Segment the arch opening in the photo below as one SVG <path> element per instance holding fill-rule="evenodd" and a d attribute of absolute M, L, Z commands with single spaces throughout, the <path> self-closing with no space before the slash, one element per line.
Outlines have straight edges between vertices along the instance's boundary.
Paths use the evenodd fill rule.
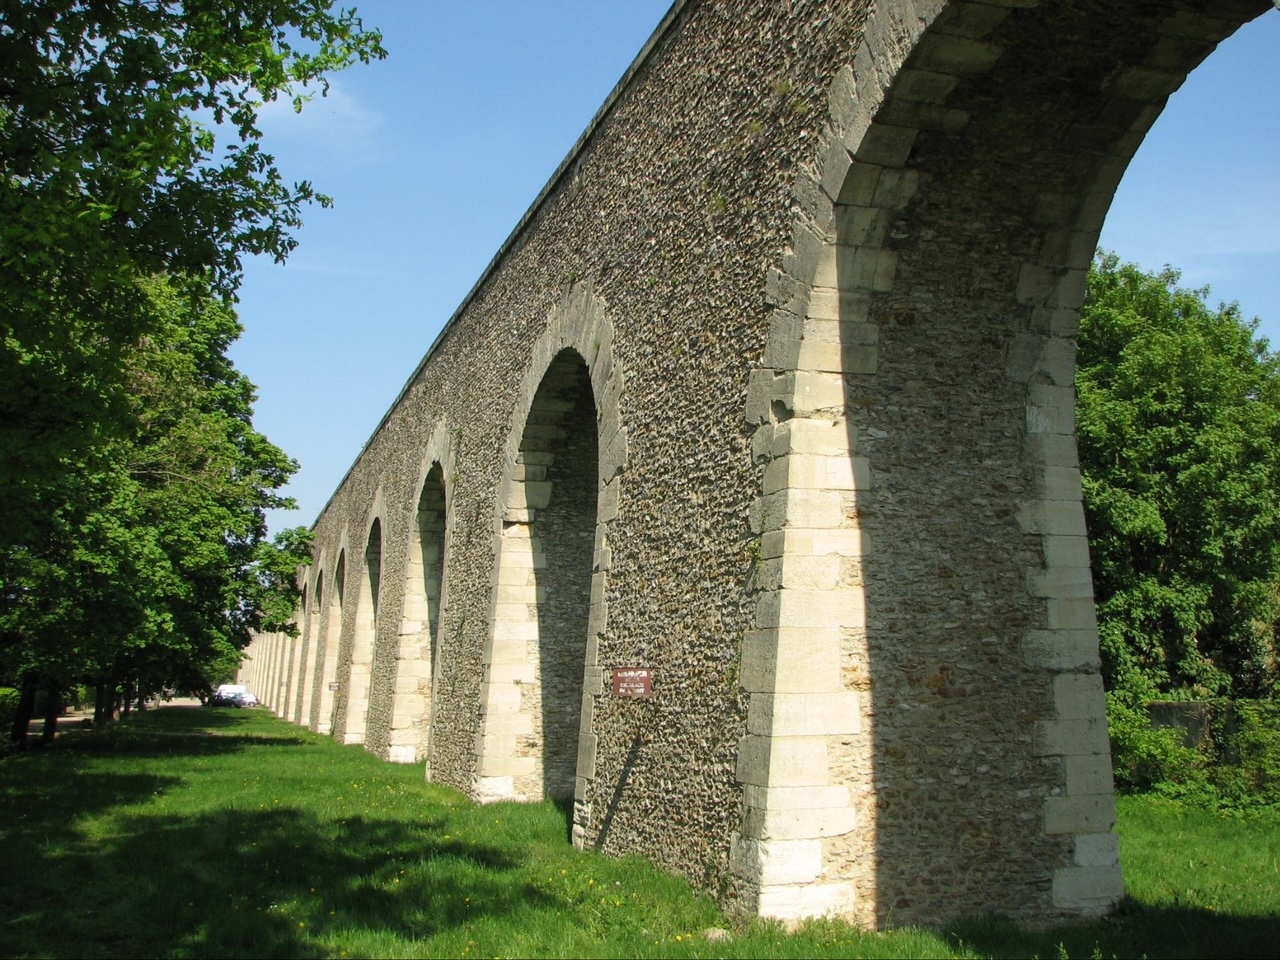
<path fill-rule="evenodd" d="M 271 687 L 269 705 L 278 717 L 284 717 L 289 696 L 288 685 L 289 670 L 294 638 L 283 631 L 275 632 L 275 659 Z"/>
<path fill-rule="evenodd" d="M 412 763 L 421 760 L 427 760 L 426 776 L 430 776 L 430 744 L 435 675 L 439 648 L 439 633 L 444 595 L 447 510 L 445 482 L 441 464 L 434 462 L 425 479 L 418 499 L 406 573 L 403 617 L 400 628 L 393 710 L 389 738 L 389 759 L 394 762 Z"/>
<path fill-rule="evenodd" d="M 844 343 L 857 342 L 850 292 L 861 289 L 877 344 L 875 364 L 847 378 L 850 447 L 867 462 L 869 482 L 859 499 L 860 524 L 871 548 L 862 562 L 870 709 L 867 756 L 877 788 L 869 818 L 875 834 L 848 846 L 877 866 L 861 873 L 879 923 L 937 917 L 936 883 L 952 890 L 952 911 L 966 903 L 1029 918 L 1104 914 L 1123 894 L 1088 550 L 1074 432 L 1075 338 L 1089 265 L 1116 186 L 1168 97 L 1221 40 L 1267 4 L 1186 3 L 1153 8 L 1103 2 L 988 11 L 977 61 L 948 59 L 975 39 L 954 34 L 967 4 L 950 5 L 907 59 L 857 153 L 849 185 L 878 172 L 875 192 L 836 208 L 843 246 L 858 245 L 857 217 L 876 209 L 885 229 L 872 243 L 887 274 L 869 292 L 849 258 L 838 259 Z M 938 784 L 981 785 L 964 807 L 941 803 Z M 925 70 L 949 73 L 946 92 L 921 96 L 917 80 Z M 1019 851 L 1033 851 L 1041 866 L 1009 871 Z M 952 749 L 939 749 L 937 731 L 963 730 Z M 1028 897 L 1040 870 L 1053 878 L 1039 897 Z M 882 135 L 897 133 L 898 154 L 885 155 Z"/>
<path fill-rule="evenodd" d="M 380 594 L 382 558 L 382 537 L 381 520 L 375 518 L 370 528 L 364 556 L 364 562 L 354 616 L 350 661 L 347 687 L 343 742 L 347 744 L 362 744 L 365 739 L 371 702 L 371 690 Z"/>
<path fill-rule="evenodd" d="M 318 646 L 318 653 L 322 658 L 321 677 L 316 732 L 327 735 L 333 733 L 337 703 L 336 690 L 343 611 L 343 600 L 345 589 L 345 550 L 339 554 L 331 581 L 330 598 L 323 625 L 324 643 Z"/>
<path fill-rule="evenodd" d="M 766 471 L 762 579 L 770 628 L 744 644 L 744 658 L 765 646 L 777 672 L 744 676 L 753 712 L 778 738 L 793 690 L 830 703 L 823 723 L 809 725 L 806 767 L 785 770 L 812 785 L 803 829 L 788 836 L 809 843 L 804 897 L 766 870 L 776 826 L 796 816 L 768 758 L 783 745 L 746 743 L 739 771 L 749 796 L 743 838 L 732 856 L 735 872 L 755 885 L 760 913 L 789 918 L 831 912 L 853 914 L 868 924 L 927 922 L 990 909 L 1035 922 L 1106 913 L 1122 895 L 1098 646 L 1074 432 L 1074 342 L 1089 263 L 1116 184 L 1168 96 L 1223 37 L 1269 6 L 1261 0 L 1148 7 L 1099 3 L 1018 5 L 948 2 L 931 25 L 904 26 L 885 16 L 869 30 L 924 30 L 920 36 L 881 36 L 871 56 L 905 56 L 905 61 L 870 63 L 865 49 L 832 88 L 832 113 L 844 146 L 827 154 L 821 184 L 833 204 L 798 226 L 793 275 L 807 288 L 802 337 L 794 346 L 794 389 L 754 408 L 775 456 Z M 769 511 L 770 491 L 804 509 Z"/>
<path fill-rule="evenodd" d="M 319 570 L 316 574 L 314 590 L 309 592 L 306 597 L 309 603 L 304 603 L 305 615 L 303 633 L 304 648 L 302 658 L 302 677 L 299 694 L 299 704 L 296 720 L 299 724 L 311 726 L 317 663 L 321 655 L 319 650 L 320 618 L 323 607 L 323 574 Z"/>
<path fill-rule="evenodd" d="M 486 695 L 483 709 L 478 792 L 482 799 L 515 798 L 572 802 L 578 766 L 580 737 L 584 729 L 583 690 L 597 528 L 599 449 L 596 406 L 588 367 L 578 352 L 567 348 L 555 356 L 540 383 L 523 426 L 517 455 L 504 488 L 502 529 L 498 551 L 498 573 L 490 647 L 486 657 Z"/>
<path fill-rule="evenodd" d="M 290 661 L 286 697 L 281 715 L 284 719 L 296 722 L 299 711 L 303 668 L 306 654 L 307 632 L 307 611 L 308 591 L 305 583 L 300 590 L 299 602 L 294 617 L 294 626 L 296 633 L 291 639 Z"/>

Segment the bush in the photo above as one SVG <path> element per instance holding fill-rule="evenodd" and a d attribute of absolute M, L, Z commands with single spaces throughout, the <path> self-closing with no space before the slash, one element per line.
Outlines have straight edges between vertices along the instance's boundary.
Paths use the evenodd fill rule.
<path fill-rule="evenodd" d="M 1217 790 L 1219 807 L 1238 809 L 1268 806 L 1280 808 L 1280 704 L 1263 701 L 1238 701 L 1219 712 L 1213 729 L 1218 760 L 1210 772 L 1211 781 Z"/>
<path fill-rule="evenodd" d="M 1144 702 L 1133 696 L 1122 693 L 1108 693 L 1108 716 L 1114 776 L 1117 789 L 1124 793 L 1142 793 L 1183 794 L 1202 790 L 1206 782 L 1206 758 L 1200 749 L 1186 745 L 1183 731 L 1173 727 L 1153 728 Z"/>
<path fill-rule="evenodd" d="M 8 736 L 16 715 L 19 699 L 19 692 L 16 688 L 0 687 L 0 740 L 7 741 Z"/>
<path fill-rule="evenodd" d="M 1117 790 L 1123 793 L 1154 793 L 1194 805 L 1225 811 L 1280 807 L 1280 704 L 1268 701 L 1238 701 L 1218 700 L 1204 702 L 1211 717 L 1203 737 L 1193 744 L 1186 730 L 1176 726 L 1154 727 L 1145 701 L 1131 693 L 1108 693 L 1108 713 L 1114 774 Z"/>

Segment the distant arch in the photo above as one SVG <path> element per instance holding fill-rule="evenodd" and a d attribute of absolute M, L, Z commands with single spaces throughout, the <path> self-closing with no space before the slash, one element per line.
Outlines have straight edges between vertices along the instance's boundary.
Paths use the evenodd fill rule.
<path fill-rule="evenodd" d="M 296 722 L 310 726 L 316 676 L 319 643 L 320 613 L 323 608 L 323 575 L 321 570 L 314 570 L 314 588 L 305 596 L 303 633 L 304 645 L 302 660 L 302 675 Z"/>
<path fill-rule="evenodd" d="M 346 549 L 340 548 L 331 579 L 329 600 L 323 622 L 324 642 L 321 650 L 322 664 L 316 732 L 322 734 L 331 734 L 334 729 L 334 716 L 337 704 L 336 691 L 341 632 L 342 628 L 346 570 L 345 557 Z"/>
<path fill-rule="evenodd" d="M 306 635 L 308 591 L 304 572 L 300 572 L 298 579 L 303 581 L 300 587 L 299 603 L 294 616 L 294 627 L 297 634 L 290 638 L 290 651 L 289 666 L 286 689 L 286 697 L 281 715 L 285 719 L 296 722 L 299 709 L 303 668 L 306 654 Z"/>
<path fill-rule="evenodd" d="M 273 634 L 275 648 L 268 704 L 278 716 L 284 717 L 288 698 L 288 676 L 293 638 L 283 631 L 278 631 Z"/>
<path fill-rule="evenodd" d="M 369 527 L 354 612 L 350 660 L 347 686 L 343 742 L 349 744 L 364 743 L 371 703 L 371 690 L 382 580 L 383 536 L 381 518 L 375 515 Z"/>
<path fill-rule="evenodd" d="M 446 597 L 447 578 L 446 563 L 450 525 L 448 478 L 453 473 L 448 428 L 442 424 L 433 434 L 415 499 L 406 566 L 403 611 L 399 632 L 396 672 L 389 744 L 389 760 L 401 762 L 427 761 L 426 775 L 430 779 L 430 743 L 442 613 Z"/>

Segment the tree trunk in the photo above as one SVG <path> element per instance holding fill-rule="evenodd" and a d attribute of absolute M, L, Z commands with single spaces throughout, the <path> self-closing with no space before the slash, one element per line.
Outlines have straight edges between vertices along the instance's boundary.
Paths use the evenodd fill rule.
<path fill-rule="evenodd" d="M 29 727 L 34 710 L 36 693 L 38 685 L 34 676 L 30 674 L 24 674 L 22 680 L 17 708 L 10 734 L 11 743 L 19 749 L 25 749 Z"/>
<path fill-rule="evenodd" d="M 100 679 L 96 687 L 94 724 L 98 727 L 105 726 L 114 717 L 114 686 L 106 679 Z"/>
<path fill-rule="evenodd" d="M 46 688 L 46 696 L 44 722 L 42 734 L 42 740 L 48 742 L 55 738 L 57 730 L 58 719 L 61 714 L 63 701 L 61 691 L 55 687 L 51 686 Z"/>

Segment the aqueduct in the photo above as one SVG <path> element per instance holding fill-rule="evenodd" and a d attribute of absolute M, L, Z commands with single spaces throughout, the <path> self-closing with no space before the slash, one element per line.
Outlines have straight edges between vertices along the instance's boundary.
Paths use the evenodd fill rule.
<path fill-rule="evenodd" d="M 935 921 L 988 910 L 1039 923 L 1106 912 L 1122 895 L 1099 653 L 1073 425 L 1074 340 L 1087 270 L 1116 183 L 1168 96 L 1219 41 L 1272 5 L 1266 0 L 717 0 L 679 0 L 434 345 L 318 519 L 297 637 L 260 636 L 244 674 L 281 715 L 395 761 L 427 764 L 427 775 L 482 800 L 572 798 L 574 843 L 612 853 L 640 853 L 750 911 L 788 919 L 836 912 L 870 925 Z"/>

